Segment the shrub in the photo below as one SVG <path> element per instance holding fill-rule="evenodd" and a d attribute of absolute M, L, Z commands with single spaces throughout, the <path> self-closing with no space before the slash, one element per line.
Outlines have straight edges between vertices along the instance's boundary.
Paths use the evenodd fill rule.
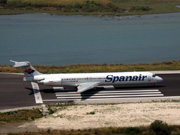
<path fill-rule="evenodd" d="M 0 5 L 3 5 L 7 4 L 7 0 L 0 0 Z"/>
<path fill-rule="evenodd" d="M 141 11 L 150 11 L 152 9 L 147 6 L 134 6 L 130 9 L 132 10 Z"/>
<path fill-rule="evenodd" d="M 135 127 L 128 127 L 130 128 L 126 128 L 124 131 L 124 133 L 128 134 L 129 135 L 135 135 L 140 134 L 140 129 Z"/>
<path fill-rule="evenodd" d="M 151 122 L 150 129 L 152 131 L 157 135 L 170 135 L 171 131 L 170 128 L 167 123 L 164 122 L 159 120 L 155 120 L 152 124 Z"/>
<path fill-rule="evenodd" d="M 21 0 L 15 0 L 17 1 L 13 0 L 8 0 L 7 3 L 8 6 L 11 7 L 18 7 L 16 8 L 23 7 L 24 6 Z"/>
<path fill-rule="evenodd" d="M 95 112 L 90 112 L 85 114 L 90 115 L 88 114 L 92 115 L 95 115 Z"/>

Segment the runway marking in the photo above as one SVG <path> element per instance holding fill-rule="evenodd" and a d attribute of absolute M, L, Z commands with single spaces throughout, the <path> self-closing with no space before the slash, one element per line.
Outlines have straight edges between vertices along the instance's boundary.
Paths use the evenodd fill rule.
<path fill-rule="evenodd" d="M 157 97 L 162 96 L 163 96 L 163 94 L 159 94 L 155 95 L 156 94 L 153 94 L 149 95 L 128 95 L 114 96 L 94 96 L 89 98 L 89 96 L 84 96 L 80 97 L 82 96 L 72 97 L 62 97 L 64 96 L 60 97 L 58 95 L 57 99 L 83 99 L 87 98 L 91 99 L 102 98 L 118 98 L 133 97 L 154 97 L 159 96 Z"/>
<path fill-rule="evenodd" d="M 118 90 L 114 91 L 116 90 L 110 91 L 104 91 L 106 90 L 100 91 L 88 91 L 90 92 L 85 94 L 92 94 L 94 92 L 96 95 L 104 93 L 107 94 L 113 94 L 118 93 L 116 94 L 121 93 L 123 94 L 128 93 L 126 94 L 131 93 L 129 94 L 136 93 L 144 93 L 142 92 L 147 93 L 161 93 L 158 89 L 156 90 L 124 90 L 126 91 L 120 90 Z M 74 92 L 64 91 L 58 92 L 60 91 L 54 93 L 57 95 L 61 95 L 65 94 L 69 95 L 69 94 L 73 95 L 73 94 L 77 95 L 76 91 Z"/>
<path fill-rule="evenodd" d="M 54 90 L 64 90 L 64 88 L 62 87 L 53 87 Z"/>
<path fill-rule="evenodd" d="M 117 93 L 116 96 L 119 95 L 133 95 L 131 94 L 135 95 L 139 95 L 152 94 L 161 94 L 161 92 L 143 92 L 141 93 Z M 58 93 L 54 94 L 58 97 L 64 97 L 62 96 L 67 97 L 65 96 L 69 97 L 70 95 L 73 96 L 77 96 L 77 93 L 69 94 L 71 95 L 67 94 L 59 94 L 61 93 L 56 94 Z M 110 95 L 115 95 L 112 93 L 101 94 L 103 93 L 98 93 L 96 94 L 95 95 L 95 96 L 99 96 Z M 80 96 L 92 96 L 90 95 L 94 96 L 91 94 L 83 94 Z"/>
<path fill-rule="evenodd" d="M 164 101 L 169 100 L 173 100 L 171 99 L 175 100 L 174 99 L 179 101 L 180 97 L 180 96 L 168 96 L 170 97 L 166 96 L 168 97 L 162 96 L 164 97 L 146 97 L 132 98 L 135 99 L 141 99 L 139 100 L 145 99 L 149 99 L 147 100 L 151 99 L 156 100 L 159 99 L 161 101 L 166 100 Z M 47 102 L 52 102 L 67 101 L 71 101 L 73 100 L 65 99 L 46 99 L 42 101 Z M 103 100 L 101 99 L 88 99 L 85 101 L 92 100 Z M 126 100 L 130 101 L 133 99 L 128 97 L 124 99 L 128 99 Z M 113 98 L 115 100 L 122 99 L 124 98 Z M 113 100 L 111 98 L 107 98 L 106 101 L 109 100 Z M 151 101 L 153 100 L 149 100 Z"/>
<path fill-rule="evenodd" d="M 132 90 L 120 90 L 114 89 L 111 85 L 111 87 L 105 87 L 105 89 L 103 90 L 97 91 L 99 90 L 94 90 L 94 89 L 81 94 L 77 94 L 76 91 L 77 90 L 65 90 L 61 87 L 53 87 L 53 88 L 55 92 L 55 96 L 56 94 L 57 99 L 64 100 L 98 100 L 115 99 L 129 98 L 133 98 L 152 97 L 163 97 L 164 95 L 157 89 L 150 89 Z M 111 90 L 109 89 L 111 88 Z"/>
<path fill-rule="evenodd" d="M 38 104 L 43 103 L 42 97 L 40 92 L 38 84 L 34 82 L 31 82 L 34 94 L 36 104 L 37 103 Z"/>

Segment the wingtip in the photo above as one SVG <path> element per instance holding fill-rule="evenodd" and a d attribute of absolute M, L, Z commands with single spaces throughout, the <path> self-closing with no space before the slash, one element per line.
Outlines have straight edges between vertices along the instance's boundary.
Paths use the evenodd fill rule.
<path fill-rule="evenodd" d="M 11 62 L 15 62 L 17 61 L 11 60 L 9 61 Z"/>

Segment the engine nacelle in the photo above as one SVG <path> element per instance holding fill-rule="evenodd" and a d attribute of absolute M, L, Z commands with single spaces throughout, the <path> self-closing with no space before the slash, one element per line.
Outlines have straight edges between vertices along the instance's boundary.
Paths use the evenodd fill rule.
<path fill-rule="evenodd" d="M 30 82 L 35 81 L 39 81 L 44 80 L 44 77 L 42 76 L 31 76 L 29 77 L 25 77 L 24 76 L 23 81 L 32 81 Z"/>
<path fill-rule="evenodd" d="M 23 81 L 34 81 L 34 77 L 25 77 L 24 76 Z"/>
<path fill-rule="evenodd" d="M 61 80 L 63 79 L 59 78 L 57 79 L 46 79 L 39 82 L 40 83 L 44 84 L 45 85 L 61 85 Z"/>

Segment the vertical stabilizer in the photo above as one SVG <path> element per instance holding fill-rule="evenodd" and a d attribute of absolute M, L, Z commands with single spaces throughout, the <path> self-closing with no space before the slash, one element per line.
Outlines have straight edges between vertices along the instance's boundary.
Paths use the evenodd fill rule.
<path fill-rule="evenodd" d="M 31 62 L 26 61 L 22 62 L 19 62 L 11 60 L 9 61 L 14 63 L 14 66 L 12 67 L 17 67 L 21 69 L 21 70 L 24 74 L 26 77 L 31 77 L 36 75 L 40 75 L 42 74 L 38 72 L 30 63 Z"/>

